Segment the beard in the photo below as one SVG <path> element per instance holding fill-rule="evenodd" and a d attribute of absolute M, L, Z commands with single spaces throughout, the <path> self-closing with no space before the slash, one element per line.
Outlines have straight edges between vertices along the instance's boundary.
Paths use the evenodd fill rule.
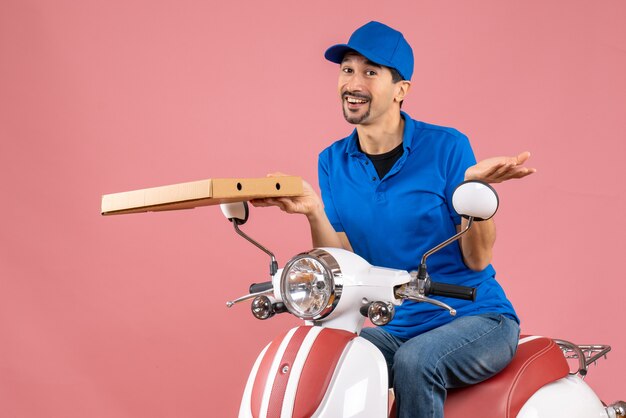
<path fill-rule="evenodd" d="M 362 123 L 368 119 L 370 115 L 370 110 L 369 105 L 366 111 L 366 112 L 361 115 L 351 114 L 351 112 L 344 107 L 343 110 L 343 114 L 346 121 L 351 124 L 360 124 Z"/>

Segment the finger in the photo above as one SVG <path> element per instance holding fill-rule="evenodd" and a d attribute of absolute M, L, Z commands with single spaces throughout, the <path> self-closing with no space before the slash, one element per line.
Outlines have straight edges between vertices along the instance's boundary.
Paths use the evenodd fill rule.
<path fill-rule="evenodd" d="M 505 162 L 490 176 L 496 179 L 501 179 L 507 176 L 515 167 L 515 162 L 511 160 L 509 160 Z"/>
<path fill-rule="evenodd" d="M 531 153 L 527 151 L 525 151 L 517 155 L 516 159 L 517 163 L 517 165 L 521 165 L 525 163 L 531 155 Z"/>
<path fill-rule="evenodd" d="M 525 169 L 521 169 L 517 170 L 512 170 L 508 172 L 503 174 L 499 179 L 501 181 L 507 181 L 507 180 L 519 178 L 524 176 L 527 170 Z"/>
<path fill-rule="evenodd" d="M 292 199 L 288 198 L 278 198 L 277 201 L 281 204 L 281 208 L 285 211 L 289 213 L 294 213 L 298 212 L 298 207 L 297 205 Z"/>
<path fill-rule="evenodd" d="M 482 177 L 482 181 L 489 183 L 499 183 L 509 178 L 508 172 L 505 172 L 499 171 L 495 173 L 490 174 L 492 175 Z"/>
<path fill-rule="evenodd" d="M 276 206 L 277 207 L 283 211 L 288 212 L 287 208 L 284 203 L 276 199 L 271 199 L 272 201 L 272 206 Z"/>
<path fill-rule="evenodd" d="M 266 199 L 258 198 L 260 199 L 253 199 L 249 201 L 254 207 L 266 207 L 271 205 L 267 204 Z"/>
<path fill-rule="evenodd" d="M 293 200 L 291 198 L 287 197 L 277 197 L 276 200 L 284 204 L 289 204 L 293 203 Z"/>
<path fill-rule="evenodd" d="M 492 165 L 494 166 L 489 167 L 482 173 L 482 177 L 485 178 L 489 178 L 492 176 L 504 167 L 506 166 L 506 162 L 499 162 L 499 163 Z"/>
<path fill-rule="evenodd" d="M 525 167 L 510 172 L 505 176 L 501 177 L 501 181 L 504 181 L 512 179 L 520 179 L 536 172 L 536 169 L 530 168 L 525 168 Z"/>
<path fill-rule="evenodd" d="M 262 199 L 264 203 L 265 206 L 277 206 L 278 204 L 279 203 L 275 200 L 277 199 L 269 198 L 264 198 L 266 199 Z"/>
<path fill-rule="evenodd" d="M 527 176 L 532 174 L 536 172 L 536 170 L 532 168 L 526 168 L 525 170 L 521 171 L 518 173 L 515 174 L 517 175 L 513 178 L 519 179 Z"/>

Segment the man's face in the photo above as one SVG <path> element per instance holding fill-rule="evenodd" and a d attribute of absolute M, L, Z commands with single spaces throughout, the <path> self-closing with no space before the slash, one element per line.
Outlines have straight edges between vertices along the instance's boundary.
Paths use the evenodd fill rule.
<path fill-rule="evenodd" d="M 393 83 L 391 71 L 386 67 L 374 63 L 358 53 L 348 52 L 340 65 L 340 74 L 338 84 L 338 88 L 342 103 L 342 108 L 345 119 L 352 124 L 372 124 L 384 115 L 394 111 L 394 99 L 398 94 L 398 83 Z"/>

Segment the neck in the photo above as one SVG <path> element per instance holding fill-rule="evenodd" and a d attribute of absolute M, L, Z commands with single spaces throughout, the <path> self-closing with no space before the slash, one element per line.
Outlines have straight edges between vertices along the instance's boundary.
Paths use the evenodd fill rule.
<path fill-rule="evenodd" d="M 360 125 L 356 127 L 361 148 L 364 153 L 373 155 L 378 154 L 382 154 L 392 150 L 402 143 L 403 139 L 404 126 L 405 120 L 401 117 L 400 112 L 390 115 L 384 120 L 377 123 Z"/>

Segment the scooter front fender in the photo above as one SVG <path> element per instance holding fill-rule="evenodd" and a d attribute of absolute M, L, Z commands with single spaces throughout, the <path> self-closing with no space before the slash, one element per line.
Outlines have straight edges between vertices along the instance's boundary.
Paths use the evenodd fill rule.
<path fill-rule="evenodd" d="M 374 345 L 350 332 L 328 328 L 303 326 L 293 329 L 271 342 L 258 357 L 248 379 L 239 412 L 239 418 L 265 418 L 386 417 L 388 404 L 387 396 L 388 378 L 386 363 L 381 353 Z"/>

